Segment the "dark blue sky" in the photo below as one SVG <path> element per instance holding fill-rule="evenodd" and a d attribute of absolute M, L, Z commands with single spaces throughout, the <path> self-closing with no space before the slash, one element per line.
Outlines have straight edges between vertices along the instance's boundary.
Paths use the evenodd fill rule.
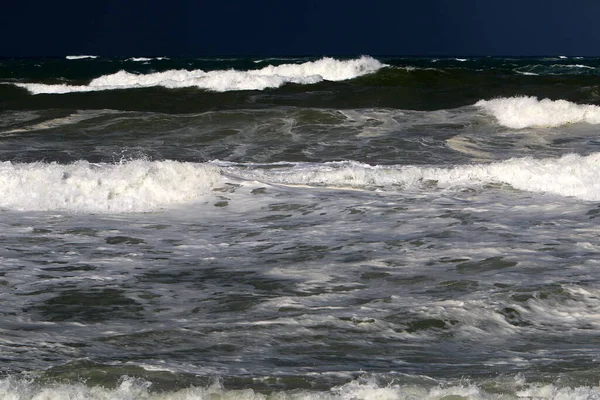
<path fill-rule="evenodd" d="M 600 0 L 424 0 L 410 1 L 306 0 L 299 2 L 281 0 L 161 1 L 120 0 L 90 1 L 34 1 L 11 1 L 3 6 L 0 28 L 0 56 L 60 56 L 75 54 L 142 56 L 175 55 L 203 56 L 220 55 L 478 55 L 600 55 L 600 30 L 597 25 L 600 14 Z"/>

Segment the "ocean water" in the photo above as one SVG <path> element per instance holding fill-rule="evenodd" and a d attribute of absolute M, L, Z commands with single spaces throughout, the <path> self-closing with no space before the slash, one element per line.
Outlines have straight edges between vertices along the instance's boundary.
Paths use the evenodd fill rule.
<path fill-rule="evenodd" d="M 600 58 L 561 57 L 529 58 L 302 57 L 294 58 L 110 58 L 76 54 L 62 59 L 0 59 L 0 399 L 31 399 L 600 399 L 600 121 Z"/>

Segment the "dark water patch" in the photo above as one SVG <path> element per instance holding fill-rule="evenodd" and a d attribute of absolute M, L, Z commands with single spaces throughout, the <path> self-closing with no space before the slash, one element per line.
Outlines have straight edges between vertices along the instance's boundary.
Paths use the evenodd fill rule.
<path fill-rule="evenodd" d="M 600 216 L 600 205 L 599 205 L 595 208 L 590 210 L 585 214 L 587 215 L 589 219 L 594 219 L 599 216 Z"/>
<path fill-rule="evenodd" d="M 458 264 L 456 268 L 459 273 L 476 273 L 492 271 L 500 270 L 512 267 L 517 265 L 517 262 L 504 260 L 504 257 L 500 256 L 496 257 L 491 257 L 480 261 L 470 262 L 466 262 Z"/>
<path fill-rule="evenodd" d="M 113 335 L 99 338 L 98 341 L 112 345 L 118 348 L 125 348 L 130 352 L 135 352 L 147 355 L 147 354 L 160 352 L 165 353 L 178 349 L 189 349 L 192 347 L 198 347 L 203 337 L 197 333 L 187 330 L 173 330 L 167 329 L 165 330 L 155 330 L 123 335 Z M 160 349 L 157 349 L 157 343 L 160 343 Z"/>
<path fill-rule="evenodd" d="M 439 319 L 435 319 L 432 318 L 428 319 L 424 319 L 408 322 L 407 326 L 406 331 L 410 333 L 415 333 L 420 331 L 429 330 L 447 330 L 450 326 L 455 325 L 459 321 L 446 321 Z"/>
<path fill-rule="evenodd" d="M 518 309 L 511 307 L 505 307 L 498 311 L 505 319 L 509 324 L 519 327 L 532 325 L 524 319 Z"/>
<path fill-rule="evenodd" d="M 312 213 L 318 205 L 316 204 L 311 204 L 307 205 L 303 204 L 285 203 L 280 203 L 276 204 L 269 204 L 269 211 L 282 212 L 294 212 L 299 211 L 302 215 L 306 215 Z"/>
<path fill-rule="evenodd" d="M 53 232 L 51 231 L 53 230 L 42 228 L 34 228 L 32 231 L 32 233 L 37 234 L 45 234 Z"/>
<path fill-rule="evenodd" d="M 265 296 L 261 296 L 248 293 L 230 293 L 226 294 L 216 293 L 209 298 L 198 302 L 199 305 L 193 308 L 191 312 L 195 314 L 200 313 L 212 314 L 231 313 L 249 312 L 253 307 L 260 304 L 266 299 Z"/>
<path fill-rule="evenodd" d="M 389 278 L 387 280 L 396 284 L 403 285 L 422 285 L 428 282 L 435 282 L 435 277 L 427 275 L 413 275 L 411 276 L 392 276 Z"/>
<path fill-rule="evenodd" d="M 269 262 L 280 262 L 284 261 L 289 262 L 304 262 L 323 259 L 331 253 L 332 249 L 327 246 L 314 245 L 301 243 L 296 245 L 284 248 L 276 253 L 274 253 L 274 258 L 269 259 Z"/>
<path fill-rule="evenodd" d="M 70 228 L 64 231 L 65 234 L 76 235 L 85 236 L 96 237 L 98 233 L 99 232 L 95 229 L 84 227 L 76 227 L 74 228 Z"/>
<path fill-rule="evenodd" d="M 360 274 L 360 279 L 369 281 L 374 280 L 380 280 L 388 278 L 391 274 L 387 272 L 381 271 L 365 271 Z"/>
<path fill-rule="evenodd" d="M 35 382 L 43 384 L 62 383 L 84 383 L 88 387 L 99 386 L 111 389 L 117 388 L 123 381 L 124 377 L 138 378 L 147 381 L 150 385 L 150 392 L 159 392 L 183 389 L 192 386 L 208 386 L 213 378 L 189 374 L 173 373 L 165 371 L 149 371 L 136 365 L 125 365 L 115 366 L 84 360 L 71 362 L 60 366 L 55 366 L 41 373 L 39 377 L 35 378 Z"/>
<path fill-rule="evenodd" d="M 176 284 L 184 282 L 194 281 L 196 276 L 200 273 L 194 271 L 188 270 L 176 270 L 174 271 L 152 271 L 141 274 L 138 278 L 138 282 L 149 282 L 167 284 Z"/>
<path fill-rule="evenodd" d="M 289 283 L 281 280 L 272 279 L 268 278 L 254 277 L 249 277 L 244 279 L 244 283 L 254 287 L 254 289 L 267 294 L 274 295 L 275 293 L 279 293 L 283 291 L 291 291 L 291 288 L 289 288 Z"/>
<path fill-rule="evenodd" d="M 82 290 L 67 290 L 58 295 L 53 297 L 32 308 L 39 312 L 41 319 L 54 322 L 63 321 L 87 323 L 96 323 L 112 319 L 129 318 L 141 318 L 142 306 L 134 300 L 125 296 L 123 291 L 115 289 L 104 289 L 100 290 L 80 291 Z"/>
<path fill-rule="evenodd" d="M 158 230 L 162 230 L 167 229 L 171 227 L 171 225 L 163 224 L 151 224 L 147 225 L 142 226 L 147 229 Z"/>
<path fill-rule="evenodd" d="M 440 282 L 436 285 L 426 289 L 426 293 L 448 299 L 472 293 L 476 291 L 480 288 L 480 282 L 473 280 L 452 280 Z"/>
<path fill-rule="evenodd" d="M 358 250 L 360 251 L 355 251 L 344 254 L 339 260 L 340 262 L 345 263 L 351 263 L 364 262 L 370 259 L 367 256 L 363 253 L 365 252 Z M 337 247 L 332 249 L 333 250 L 339 250 L 343 248 L 344 247 Z"/>
<path fill-rule="evenodd" d="M 142 239 L 132 237 L 124 236 L 110 236 L 112 237 L 107 237 L 105 240 L 107 244 L 112 244 L 110 245 L 119 244 L 145 244 L 146 242 Z"/>
<path fill-rule="evenodd" d="M 95 270 L 97 267 L 87 264 L 77 264 L 75 265 L 67 265 L 63 267 L 46 267 L 45 266 L 44 271 L 67 272 L 86 272 Z"/>
<path fill-rule="evenodd" d="M 291 217 L 292 217 L 292 214 L 273 214 L 275 215 L 271 215 L 259 218 L 254 220 L 256 222 L 272 222 L 277 221 Z"/>

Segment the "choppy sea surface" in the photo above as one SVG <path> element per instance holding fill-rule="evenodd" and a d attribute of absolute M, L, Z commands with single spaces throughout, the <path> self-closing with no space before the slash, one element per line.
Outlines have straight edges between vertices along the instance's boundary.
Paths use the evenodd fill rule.
<path fill-rule="evenodd" d="M 187 59 L 76 55 L 52 59 L 0 59 L 0 399 L 600 399 L 600 58 L 563 57 L 511 58 L 328 57 Z"/>

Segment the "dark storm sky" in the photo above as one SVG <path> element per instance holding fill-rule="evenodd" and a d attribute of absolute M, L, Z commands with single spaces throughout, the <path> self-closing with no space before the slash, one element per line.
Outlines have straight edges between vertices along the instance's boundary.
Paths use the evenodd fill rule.
<path fill-rule="evenodd" d="M 211 55 L 539 55 L 600 55 L 600 0 L 418 0 L 414 1 L 370 0 L 305 0 L 300 2 L 281 0 L 162 1 L 148 0 L 29 1 L 13 0 L 3 6 L 0 27 L 0 56 L 60 56 L 75 54 L 143 56 L 174 55 L 204 56 Z"/>

